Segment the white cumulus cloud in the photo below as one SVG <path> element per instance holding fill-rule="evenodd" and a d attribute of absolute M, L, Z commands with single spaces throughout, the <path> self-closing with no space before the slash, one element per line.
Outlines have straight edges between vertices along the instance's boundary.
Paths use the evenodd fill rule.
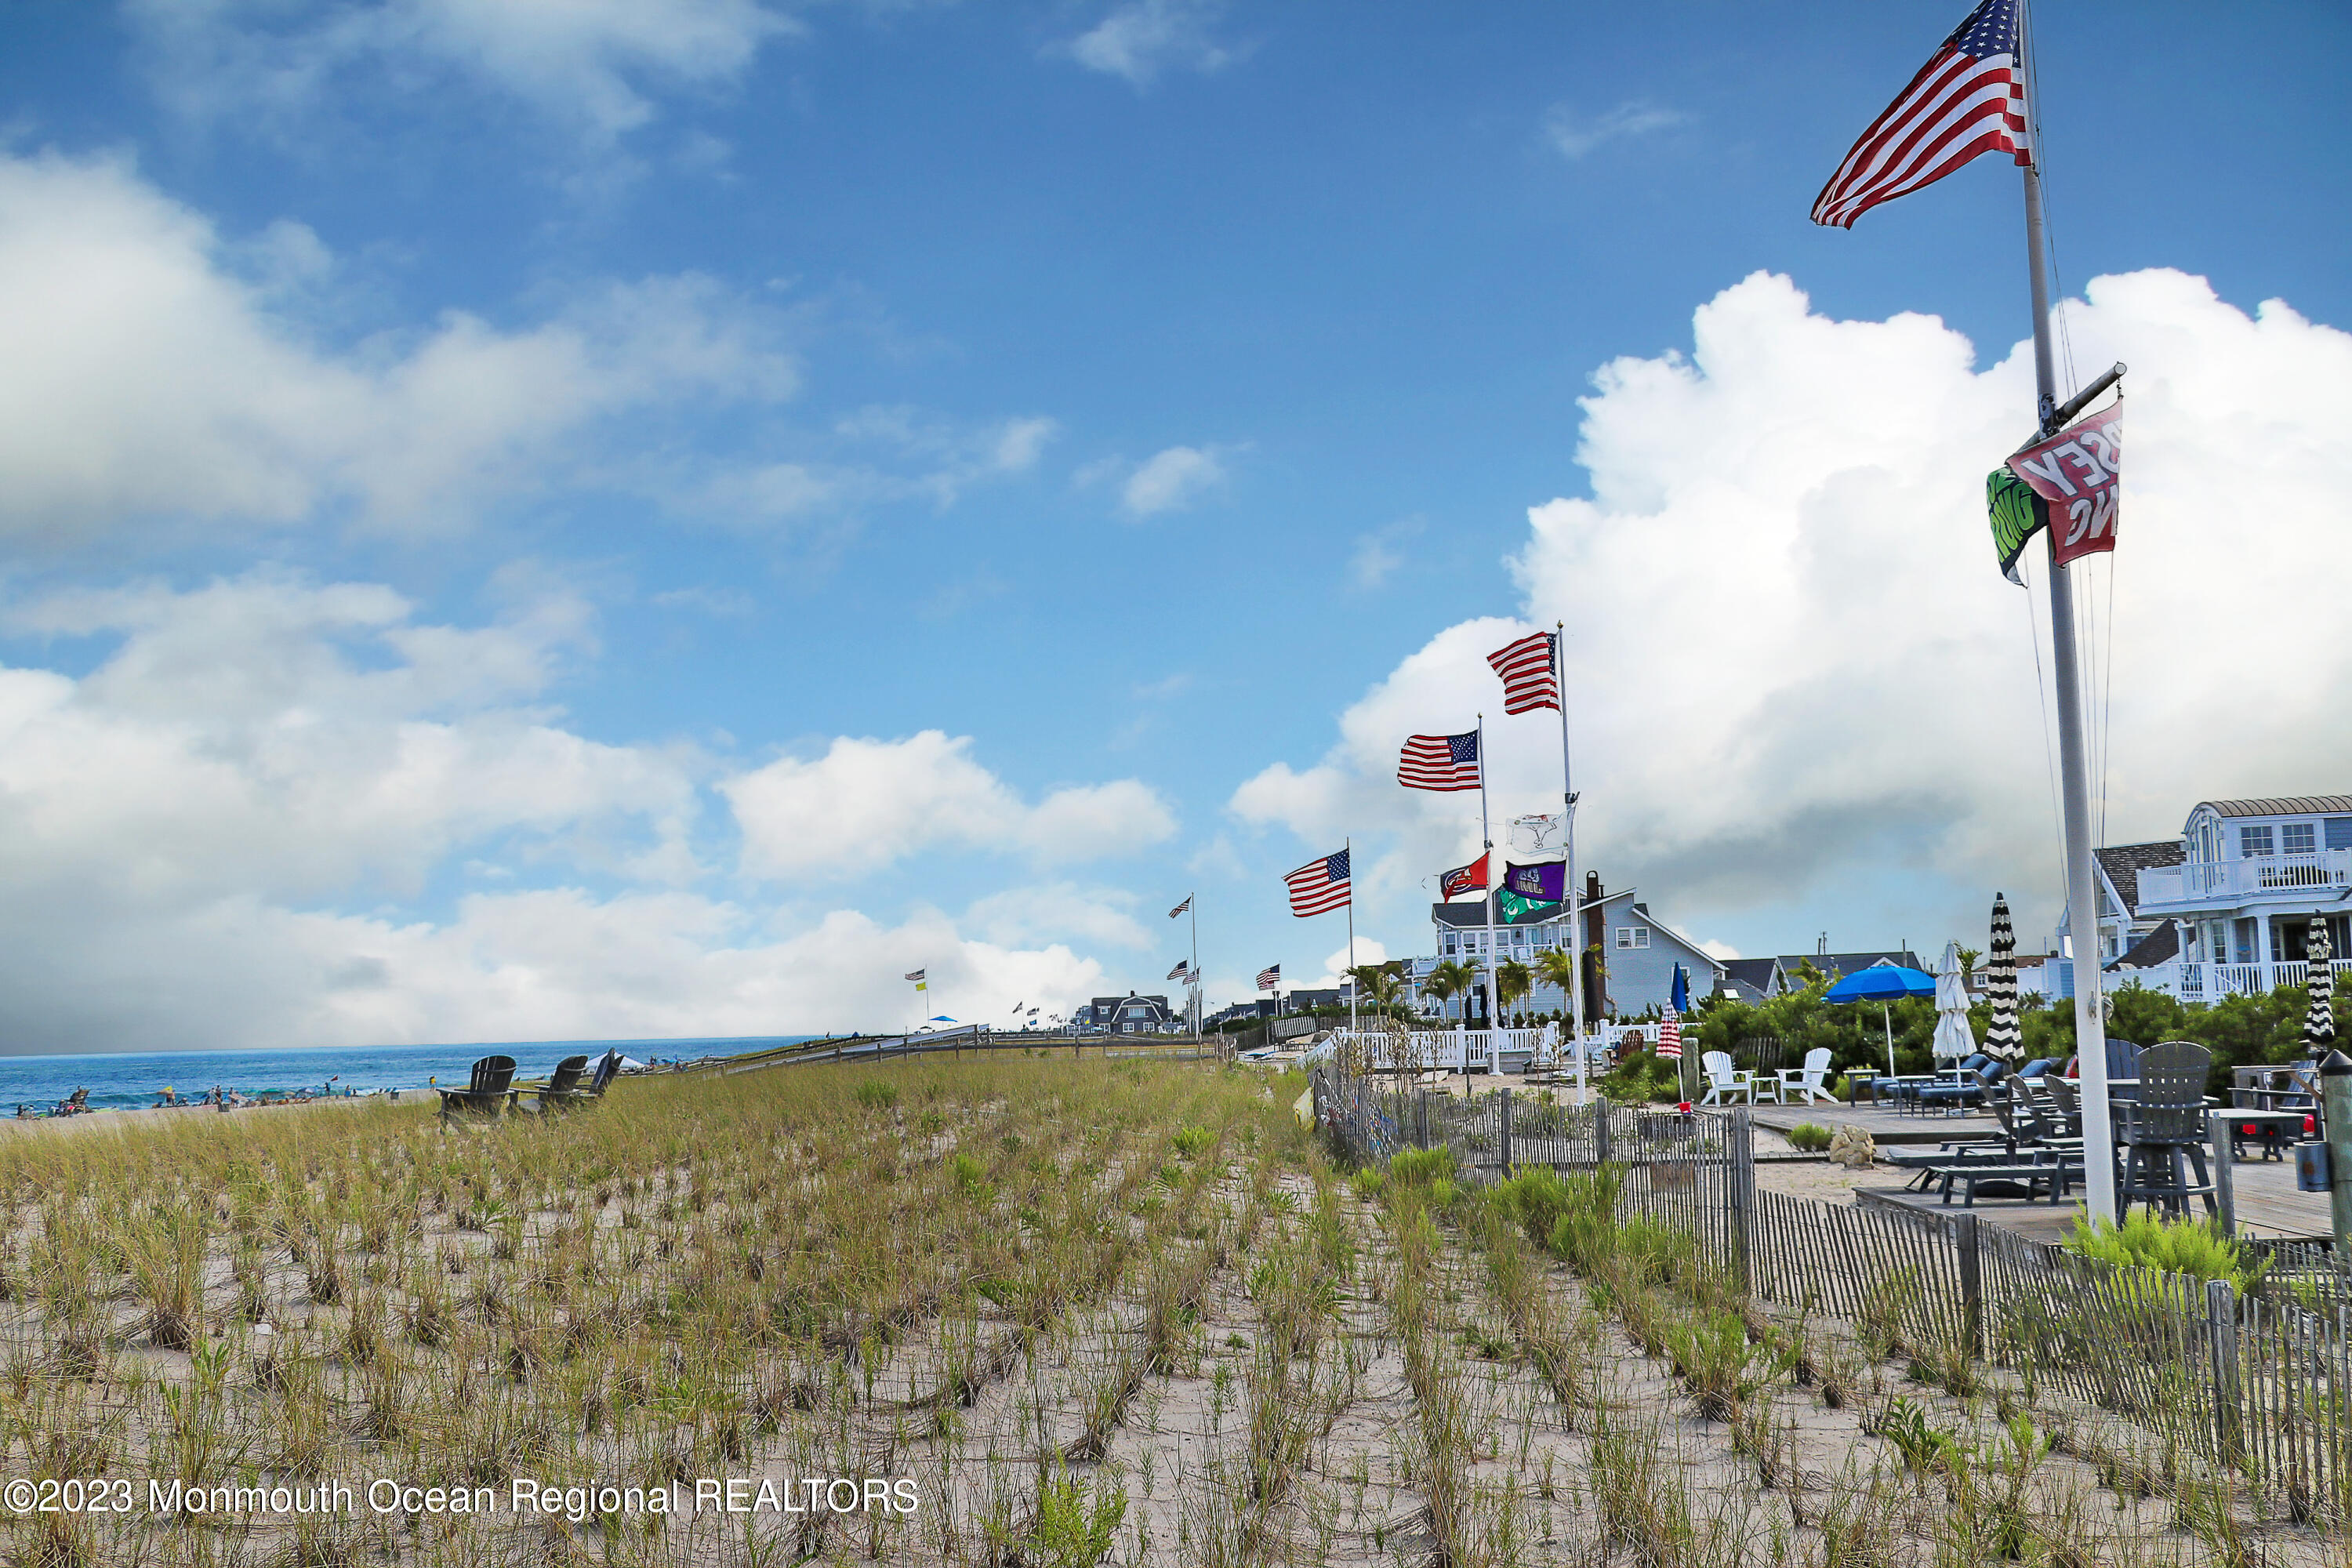
<path fill-rule="evenodd" d="M 2023 344 L 1981 366 L 1969 342 L 1931 316 L 1840 321 L 1817 314 L 1789 279 L 1757 274 L 1697 310 L 1691 353 L 1614 361 L 1596 375 L 1577 449 L 1593 494 L 1532 508 L 1529 540 L 1514 564 L 1525 618 L 1471 621 L 1439 633 L 1340 716 L 1339 742 L 1312 766 L 1270 765 L 1235 792 L 1231 807 L 1248 822 L 1287 825 L 1310 840 L 1384 825 L 1397 847 L 1366 870 L 1406 897 L 1422 875 L 1475 847 L 1461 800 L 1397 788 L 1395 750 L 1406 734 L 1463 729 L 1486 710 L 1496 818 L 1544 806 L 1559 786 L 1559 734 L 1549 712 L 1504 719 L 1486 655 L 1516 635 L 1564 619 L 1584 862 L 1664 900 L 1660 916 L 1710 927 L 1758 952 L 1820 922 L 1916 937 L 1980 931 L 1995 887 L 2032 900 L 2025 930 L 2048 931 L 2061 889 L 2034 642 L 2041 586 L 2023 592 L 1998 575 L 1982 509 L 1983 475 L 2031 431 L 2032 362 Z M 2100 669 L 2105 842 L 2170 837 L 2199 799 L 2352 788 L 2352 731 L 2335 721 L 2335 696 L 2352 678 L 2352 633 L 2331 610 L 2352 594 L 2352 553 L 2340 549 L 2342 497 L 2352 488 L 2352 337 L 2272 300 L 2251 313 L 2220 300 L 2203 279 L 2158 269 L 2094 279 L 2067 319 L 2084 371 L 2129 362 L 2121 545 L 2085 571 L 2086 644 Z"/>
<path fill-rule="evenodd" d="M 1131 517 L 1139 519 L 1186 508 L 1225 479 L 1225 470 L 1217 448 L 1178 446 L 1166 448 L 1145 460 L 1129 476 L 1121 489 L 1120 506 Z"/>
<path fill-rule="evenodd" d="M 754 877 L 785 879 L 814 874 L 844 875 L 881 866 L 920 849 L 938 847 L 1009 851 L 1040 862 L 1073 862 L 1115 854 L 1163 840 L 1175 831 L 1173 816 L 1157 792 L 1136 779 L 1060 788 L 1032 805 L 971 756 L 971 740 L 932 730 L 895 741 L 844 737 L 834 740 L 823 755 L 806 761 L 787 756 L 719 783 L 741 827 L 743 869 Z"/>
<path fill-rule="evenodd" d="M 798 372 L 755 320 L 708 279 L 687 276 L 603 286 L 537 327 L 509 332 L 462 311 L 342 351 L 322 345 L 279 310 L 205 218 L 159 193 L 119 160 L 0 154 L 0 335 L 11 347 L 0 359 L 0 533 L 74 538 L 157 517 L 288 525 L 334 513 L 399 530 L 447 528 L 490 498 L 537 489 L 593 466 L 580 439 L 602 420 L 697 395 L 773 402 L 793 393 Z M 293 251 L 280 225 L 267 248 L 269 267 Z"/>
<path fill-rule="evenodd" d="M 1234 63 L 1244 50 L 1216 38 L 1213 28 L 1224 7 L 1212 0 L 1124 0 L 1090 29 L 1059 47 L 1084 68 L 1120 77 L 1139 88 L 1150 84 L 1162 70 L 1173 68 L 1212 73 Z"/>

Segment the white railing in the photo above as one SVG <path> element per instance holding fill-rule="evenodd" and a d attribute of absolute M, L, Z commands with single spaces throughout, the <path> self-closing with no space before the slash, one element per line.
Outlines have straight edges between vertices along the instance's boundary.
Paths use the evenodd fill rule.
<path fill-rule="evenodd" d="M 2352 886 L 2352 850 L 2326 850 L 2310 854 L 2258 856 L 2210 862 L 2191 862 L 2177 867 L 2143 869 L 2137 874 L 2142 912 L 2221 898 L 2255 896 Z"/>
<path fill-rule="evenodd" d="M 2308 965 L 2301 961 L 2262 963 L 2216 963 L 2200 961 L 2180 960 L 2147 969 L 2115 971 L 2103 977 L 2107 990 L 2136 981 L 2144 987 L 2174 994 L 2184 1001 L 2210 1003 L 2231 994 L 2264 994 L 2280 985 L 2303 985 L 2308 982 Z M 2352 960 L 2334 960 L 2329 966 L 2336 976 L 2352 971 Z"/>

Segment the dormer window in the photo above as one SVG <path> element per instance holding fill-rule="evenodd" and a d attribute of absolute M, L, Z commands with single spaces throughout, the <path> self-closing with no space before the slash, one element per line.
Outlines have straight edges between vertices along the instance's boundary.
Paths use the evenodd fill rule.
<path fill-rule="evenodd" d="M 2241 826 L 2239 830 L 2240 850 L 2242 858 L 2253 858 L 2274 854 L 2273 829 L 2270 825 Z"/>

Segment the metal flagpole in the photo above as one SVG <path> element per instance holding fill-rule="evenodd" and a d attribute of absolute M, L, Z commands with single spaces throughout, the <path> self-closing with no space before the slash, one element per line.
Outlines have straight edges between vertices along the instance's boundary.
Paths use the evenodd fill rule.
<path fill-rule="evenodd" d="M 1565 678 L 1564 622 L 1558 622 L 1551 641 L 1562 742 L 1565 829 L 1565 876 L 1568 886 L 1570 964 L 1569 991 L 1570 1036 L 1576 1058 L 1575 1081 L 1580 1104 L 1588 1097 L 1580 998 L 1582 944 L 1580 888 L 1577 878 L 1574 829 L 1574 814 L 1577 802 L 1570 770 L 1569 732 L 1565 711 L 1566 681 Z"/>
<path fill-rule="evenodd" d="M 1197 894 L 1187 900 L 1192 938 L 1192 972 L 1190 976 L 1191 1004 L 1196 1043 L 1203 1037 L 1203 1026 L 1197 934 Z"/>
<path fill-rule="evenodd" d="M 1499 1073 L 1500 1050 L 1496 1037 L 1500 1016 L 1496 977 L 1497 956 L 1495 921 L 1497 879 L 1491 857 L 1493 846 L 1488 815 L 1486 777 L 1488 759 L 1483 738 L 1483 713 L 1478 714 L 1476 730 L 1482 820 L 1482 840 L 1486 859 L 1487 887 L 1485 895 L 1486 917 L 1486 987 L 1488 1003 L 1489 1074 Z"/>
<path fill-rule="evenodd" d="M 2059 542 L 2055 524 L 2046 531 L 2049 553 L 2048 586 L 2058 712 L 2069 914 L 2084 1152 L 2086 1212 L 2093 1221 L 2115 1222 L 2116 1212 L 2110 1103 L 2099 966 L 2097 896 L 2091 833 L 2084 728 L 2070 573 L 2057 559 Z M 2028 104 L 2034 160 L 2022 170 L 2040 429 L 2045 437 L 2058 427 L 2058 401 L 2049 322 L 2051 306 L 2044 226 L 2043 195 L 2038 170 L 2039 135 Z M 2021 25 L 2021 46 L 2031 48 Z"/>
<path fill-rule="evenodd" d="M 1348 857 L 1350 885 L 1350 890 L 1347 907 L 1349 938 L 1348 959 L 1349 991 L 1349 1018 L 1351 1035 L 1358 1029 L 1358 994 L 1360 989 L 1360 980 L 1353 973 L 1356 967 L 1355 942 L 1352 921 L 1352 880 L 1353 877 L 1351 839 L 1343 837 L 1343 851 Z"/>

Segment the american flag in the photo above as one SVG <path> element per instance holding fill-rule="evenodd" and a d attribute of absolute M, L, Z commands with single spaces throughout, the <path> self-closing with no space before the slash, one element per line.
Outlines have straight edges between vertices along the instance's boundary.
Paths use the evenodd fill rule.
<path fill-rule="evenodd" d="M 1193 895 L 1188 895 L 1187 899 L 1170 911 L 1169 916 L 1171 920 L 1183 914 L 1191 908 L 1193 901 Z"/>
<path fill-rule="evenodd" d="M 1286 876 L 1292 914 L 1301 918 L 1316 915 L 1350 904 L 1351 870 L 1349 852 L 1345 850 L 1315 860 Z"/>
<path fill-rule="evenodd" d="M 1487 659 L 1505 684 L 1505 713 L 1513 714 L 1541 708 L 1560 709 L 1560 691 L 1553 663 L 1553 633 L 1538 633 L 1513 642 L 1489 655 Z"/>
<path fill-rule="evenodd" d="M 1811 216 L 1818 224 L 1849 228 L 1870 207 L 1924 187 L 1986 152 L 2009 152 L 2020 166 L 2032 163 L 2026 110 L 2019 0 L 1981 0 L 1897 98 L 1865 131 L 1816 199 Z"/>
<path fill-rule="evenodd" d="M 1280 975 L 1280 967 L 1278 963 L 1259 972 L 1256 977 L 1256 989 L 1263 991 L 1273 991 L 1278 983 Z"/>
<path fill-rule="evenodd" d="M 1402 749 L 1398 776 L 1400 784 L 1405 787 L 1444 792 L 1472 790 L 1480 787 L 1478 735 L 1476 731 L 1442 736 L 1413 735 Z"/>
<path fill-rule="evenodd" d="M 1165 978 L 1171 981 L 1185 980 L 1189 975 L 1189 960 L 1181 960 L 1168 974 Z"/>
<path fill-rule="evenodd" d="M 1682 1056 L 1682 1039 L 1678 1016 L 1675 1009 L 1669 1005 L 1665 1010 L 1659 1028 L 1655 1054 L 1659 1058 L 1679 1060 Z"/>

